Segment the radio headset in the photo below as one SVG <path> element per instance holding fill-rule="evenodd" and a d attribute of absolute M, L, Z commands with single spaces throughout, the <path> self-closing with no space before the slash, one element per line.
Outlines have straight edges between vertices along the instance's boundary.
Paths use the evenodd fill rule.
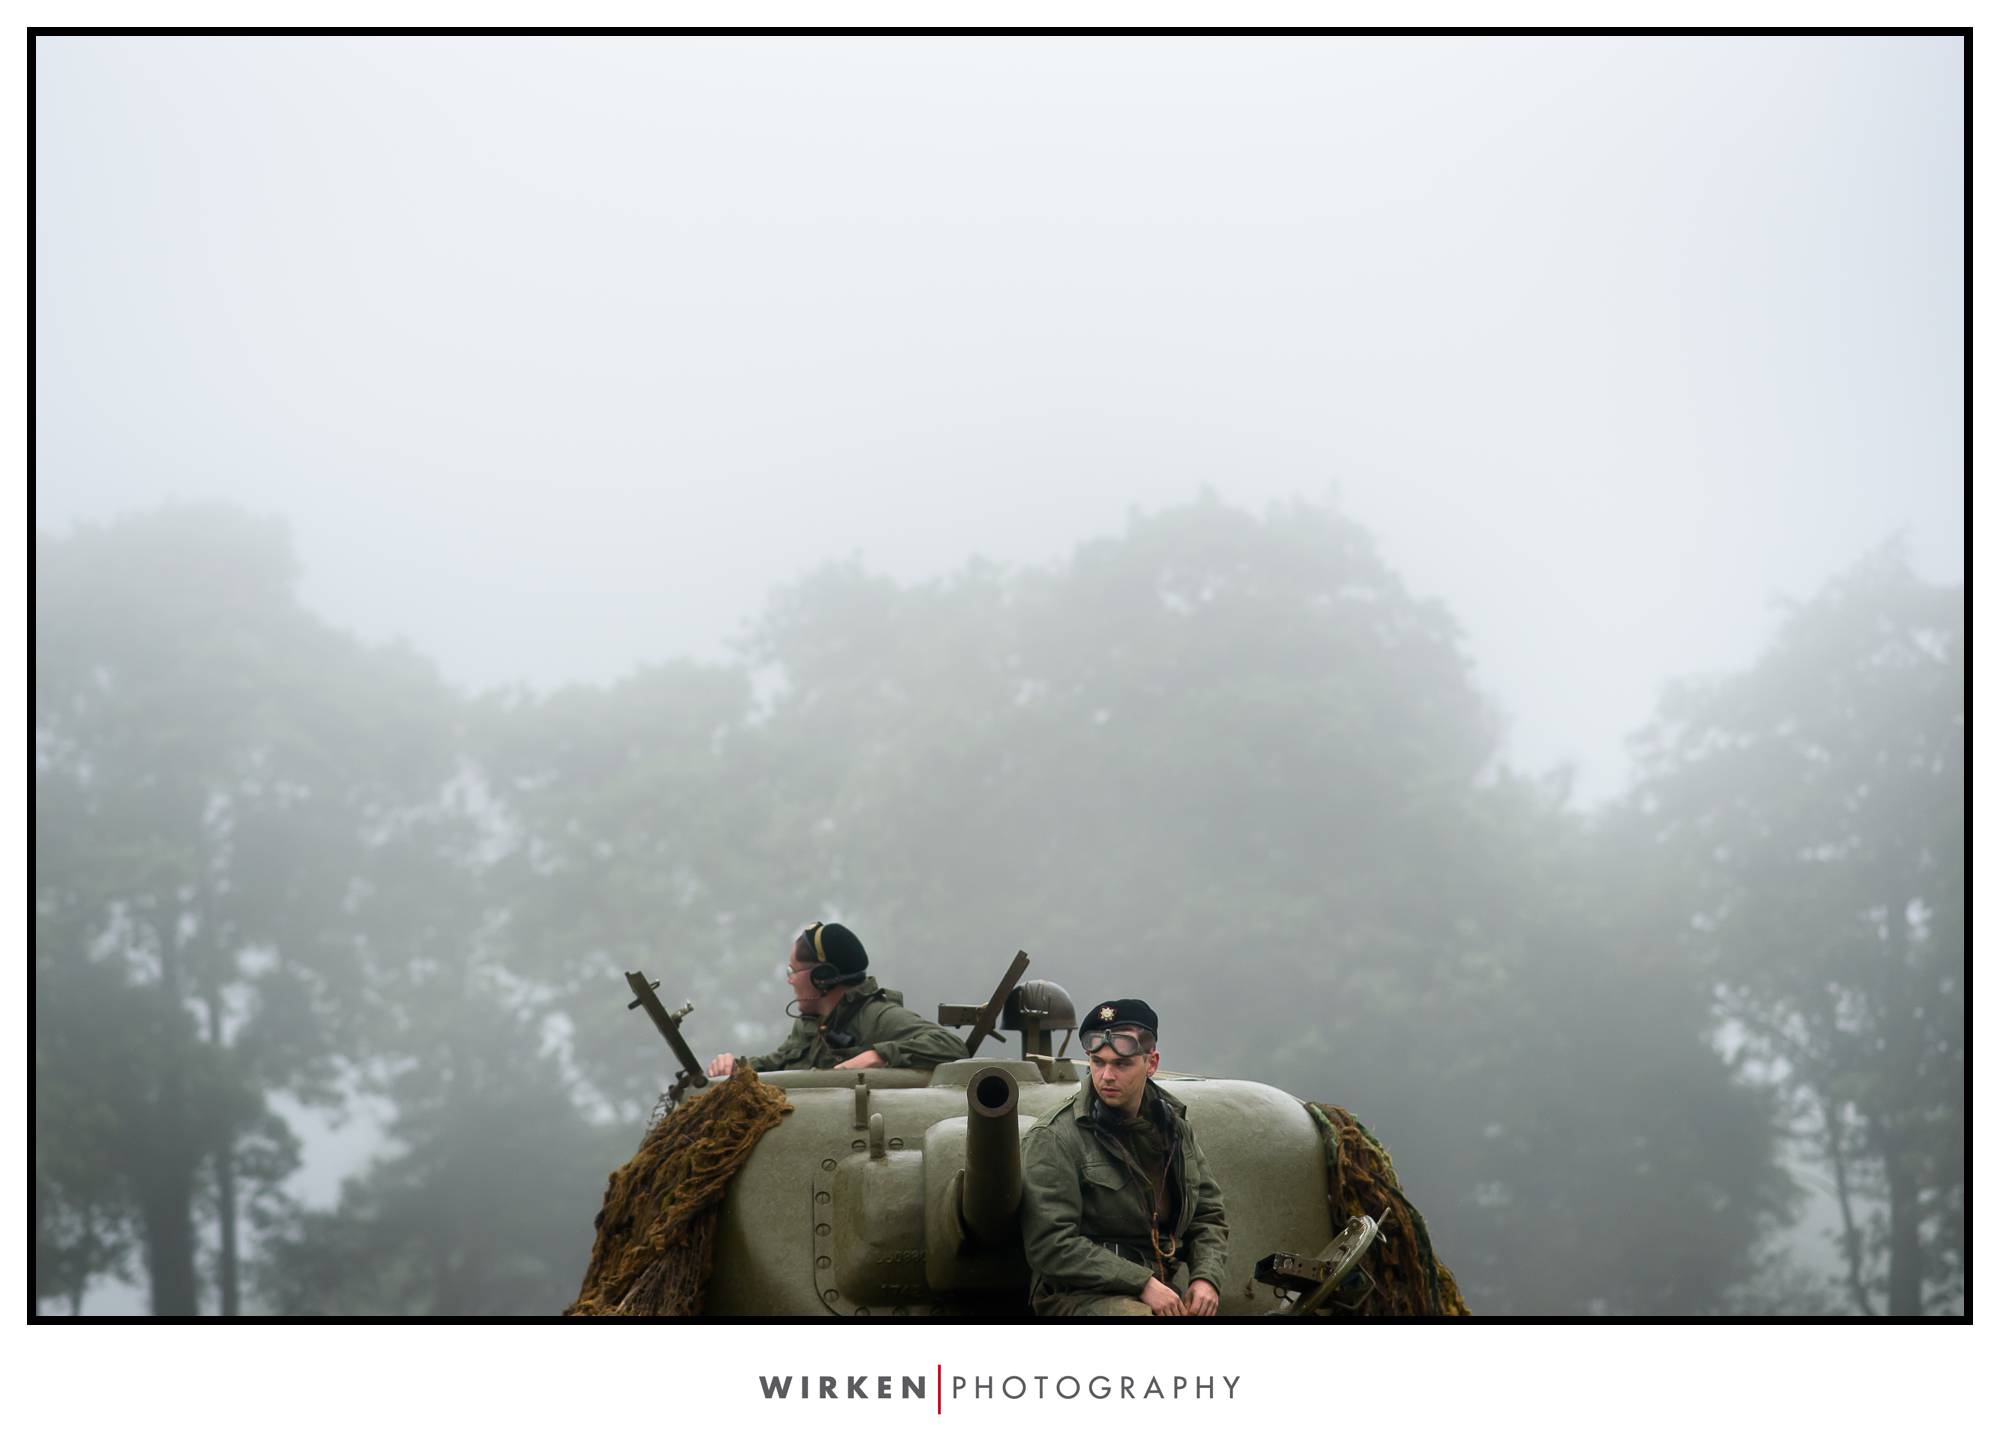
<path fill-rule="evenodd" d="M 809 973 L 809 980 L 822 995 L 841 982 L 841 974 L 837 967 L 828 962 L 823 944 L 822 935 L 825 927 L 824 922 L 815 922 L 808 928 L 816 961 Z"/>

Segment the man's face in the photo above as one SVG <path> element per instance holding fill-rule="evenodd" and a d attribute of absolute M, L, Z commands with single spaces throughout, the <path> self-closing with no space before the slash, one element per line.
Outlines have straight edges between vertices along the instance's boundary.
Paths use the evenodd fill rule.
<path fill-rule="evenodd" d="M 1093 1086 L 1101 1101 L 1127 1115 L 1135 1115 L 1139 1108 L 1146 1082 L 1158 1068 L 1159 1055 L 1137 1031 L 1115 1030 L 1090 1052 L 1089 1061 Z"/>
<path fill-rule="evenodd" d="M 819 1015 L 823 996 L 810 979 L 811 965 L 798 961 L 795 955 L 781 967 L 792 990 L 801 1014 L 809 1017 Z"/>

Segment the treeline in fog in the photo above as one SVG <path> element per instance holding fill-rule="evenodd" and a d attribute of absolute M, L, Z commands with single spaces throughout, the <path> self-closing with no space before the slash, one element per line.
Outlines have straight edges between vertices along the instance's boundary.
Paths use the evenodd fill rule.
<path fill-rule="evenodd" d="M 1448 612 L 1411 594 L 1352 520 L 1303 504 L 1258 517 L 1205 501 L 1145 517 L 1046 570 L 968 566 L 944 581 L 904 587 L 838 562 L 781 587 L 729 665 L 653 665 L 612 686 L 467 697 L 406 648 L 364 647 L 304 608 L 284 526 L 224 508 L 179 507 L 37 541 L 35 594 L 34 1287 L 43 1311 L 75 1311 L 94 1284 L 131 1281 L 159 1313 L 557 1313 L 579 1282 L 606 1173 L 628 1155 L 672 1068 L 619 976 L 643 967 L 678 1005 L 696 1051 L 770 1047 L 784 1031 L 778 962 L 802 922 L 843 918 L 914 1007 L 982 1000 L 1017 947 L 1079 1000 L 1141 993 L 1161 1010 L 1163 1068 L 1252 1077 L 1353 1110 L 1385 1143 L 1475 1313 L 1961 1312 L 1964 1308 L 1965 870 L 1963 589 L 1928 586 L 1887 546 L 1784 614 L 1754 668 L 1670 690 L 1639 739 L 1628 794 L 1593 811 L 1500 764 L 1501 721 Z M 299 1197 L 304 1123 L 365 1108 L 387 1122 L 378 1151 L 327 1206 Z"/>

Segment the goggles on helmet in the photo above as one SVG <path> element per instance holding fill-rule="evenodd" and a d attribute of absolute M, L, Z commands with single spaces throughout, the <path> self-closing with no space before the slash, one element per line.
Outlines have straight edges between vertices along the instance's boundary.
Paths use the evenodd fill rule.
<path fill-rule="evenodd" d="M 1149 1047 L 1137 1028 L 1126 1026 L 1111 1029 L 1093 1028 L 1081 1030 L 1079 1038 L 1084 1051 L 1088 1056 L 1103 1048 L 1109 1048 L 1122 1059 L 1147 1054 Z"/>

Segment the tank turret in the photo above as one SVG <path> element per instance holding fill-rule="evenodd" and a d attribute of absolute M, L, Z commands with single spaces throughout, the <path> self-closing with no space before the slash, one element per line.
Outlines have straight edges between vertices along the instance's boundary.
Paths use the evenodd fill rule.
<path fill-rule="evenodd" d="M 1027 1315 L 1028 1270 L 1019 1235 L 1020 1138 L 1040 1117 L 1057 1109 L 1082 1087 L 1073 1060 L 983 1061 L 954 1061 L 929 1074 L 901 1070 L 773 1072 L 761 1078 L 786 1092 L 793 1111 L 761 1140 L 731 1184 L 721 1210 L 705 1310 L 714 1315 Z M 1161 1072 L 1161 1080 L 1187 1107 L 1227 1200 L 1232 1249 L 1221 1309 L 1230 1316 L 1275 1311 L 1285 1298 L 1252 1278 L 1259 1258 L 1280 1251 L 1310 1258 L 1338 1233 L 1327 1200 L 1327 1170 L 1322 1138 L 1301 1102 L 1270 1086 Z M 865 1099 L 866 1120 L 857 1128 L 857 1102 Z"/>

